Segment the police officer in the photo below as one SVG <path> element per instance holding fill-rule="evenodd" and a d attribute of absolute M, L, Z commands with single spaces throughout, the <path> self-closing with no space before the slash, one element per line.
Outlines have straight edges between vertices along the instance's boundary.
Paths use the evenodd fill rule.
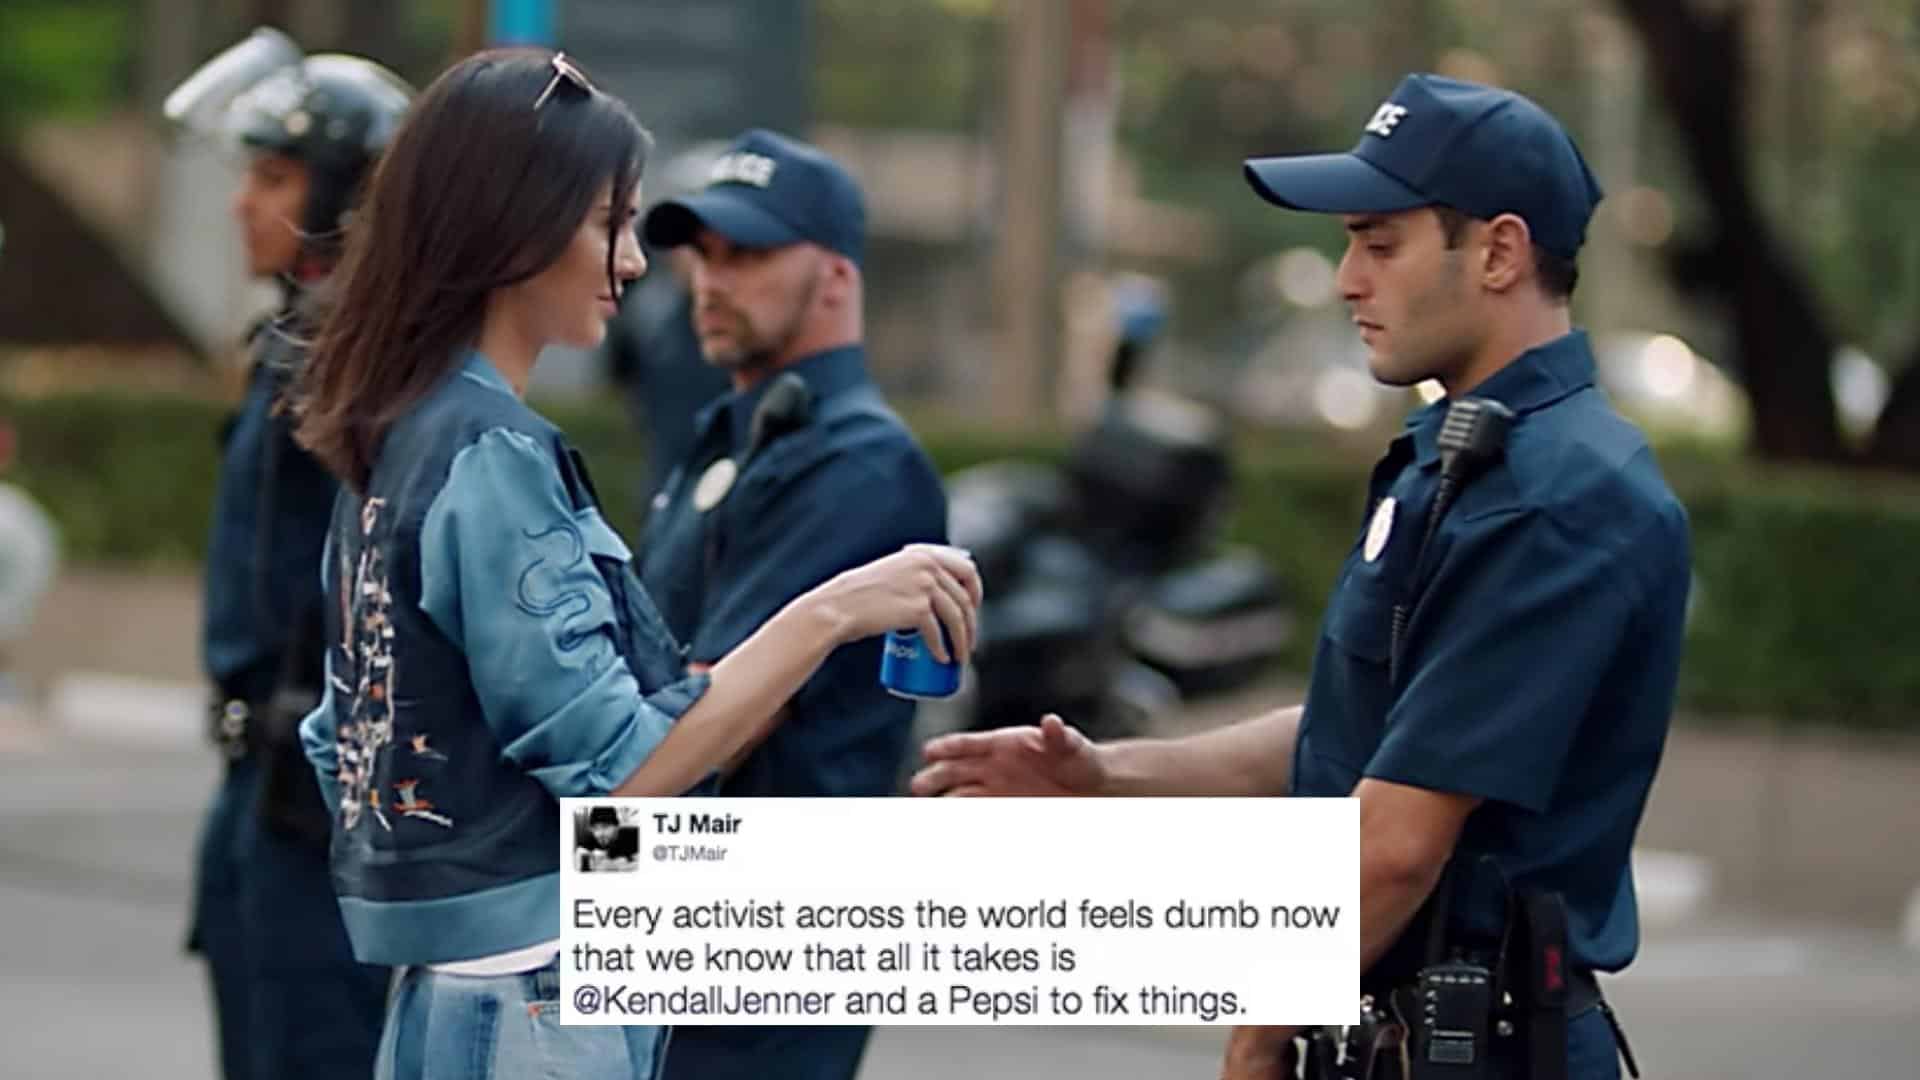
<path fill-rule="evenodd" d="M 644 251 L 651 271 L 631 285 L 621 301 L 619 317 L 608 324 L 607 348 L 612 376 L 625 388 L 631 417 L 647 437 L 646 470 L 636 485 L 641 511 L 636 527 L 644 526 L 652 498 L 690 453 L 694 438 L 694 420 L 700 409 L 731 389 L 726 369 L 707 363 L 694 329 L 691 246 Z M 657 171 L 649 169 L 649 187 L 663 202 L 703 188 L 713 160 L 726 144 L 702 144 L 668 159 Z"/>
<path fill-rule="evenodd" d="M 1367 515 L 1326 611 L 1305 705 L 1188 739 L 1095 745 L 1051 715 L 1038 727 L 956 736 L 930 744 L 914 790 L 931 795 L 1072 792 L 1354 796 L 1360 801 L 1363 990 L 1417 1020 L 1424 1010 L 1421 973 L 1454 962 L 1488 972 L 1499 989 L 1469 1042 L 1381 1024 L 1382 1046 L 1404 1037 L 1413 1076 L 1429 1075 L 1433 1057 L 1477 1055 L 1447 1076 L 1616 1077 L 1616 1029 L 1593 977 L 1628 965 L 1639 942 L 1629 854 L 1666 736 L 1675 690 L 1690 569 L 1687 522 L 1640 433 L 1614 412 L 1596 386 L 1590 343 L 1569 321 L 1577 253 L 1600 191 L 1571 139 L 1549 114 L 1516 93 L 1420 74 L 1406 78 L 1372 116 L 1352 153 L 1249 160 L 1245 173 L 1259 195 L 1283 207 L 1343 215 L 1349 241 L 1337 278 L 1380 381 L 1403 387 L 1435 378 L 1448 398 L 1413 413 L 1372 474 Z M 1230 1039 L 1225 1077 L 1281 1076 L 1294 1032 L 1242 1027 Z"/>
<path fill-rule="evenodd" d="M 649 245 L 691 250 L 694 329 L 707 362 L 728 372 L 733 389 L 697 416 L 693 454 L 660 491 L 638 560 L 645 583 L 695 668 L 716 661 L 795 596 L 839 573 L 908 543 L 945 540 L 945 491 L 931 463 L 868 378 L 862 347 L 864 197 L 845 168 L 817 149 L 778 134 L 754 129 L 716 159 L 706 188 L 650 210 L 643 228 Z M 719 784 L 725 796 L 875 796 L 891 794 L 908 746 L 912 702 L 889 697 L 878 684 L 880 640 L 840 648 L 786 707 L 790 715 Z M 692 1027 L 674 1032 L 666 1074 L 677 1080 L 779 1077 L 804 1080 L 853 1077 L 869 1032 L 859 1027 Z"/>
<path fill-rule="evenodd" d="M 647 259 L 653 270 L 631 286 L 619 318 L 609 325 L 608 350 L 614 377 L 625 385 L 633 418 L 647 436 L 647 470 L 639 489 L 643 509 L 676 467 L 683 463 L 692 446 L 694 418 L 702 407 L 728 391 L 730 382 L 725 371 L 705 362 L 694 328 L 690 248 L 674 248 L 658 259 Z"/>
<path fill-rule="evenodd" d="M 206 64 L 169 97 L 166 113 L 189 130 L 239 144 L 246 152 L 246 172 L 233 202 L 251 274 L 280 285 L 281 308 L 250 335 L 252 362 L 244 399 L 226 429 L 205 577 L 203 656 L 214 694 L 210 731 L 226 765 L 200 836 L 190 948 L 205 955 L 212 975 L 224 1076 L 230 1078 L 345 1077 L 371 1074 L 389 973 L 353 961 L 329 877 L 326 850 L 329 818 L 299 744 L 297 722 L 320 696 L 322 673 L 320 554 L 336 489 L 329 475 L 293 442 L 281 397 L 313 331 L 301 307 L 304 294 L 332 268 L 355 191 L 408 105 L 411 91 L 396 75 L 365 59 L 342 55 L 305 56 L 283 35 L 263 29 Z"/>

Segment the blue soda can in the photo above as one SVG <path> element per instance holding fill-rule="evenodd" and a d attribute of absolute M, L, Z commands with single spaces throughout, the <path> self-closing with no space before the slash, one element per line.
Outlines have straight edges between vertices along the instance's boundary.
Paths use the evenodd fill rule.
<path fill-rule="evenodd" d="M 958 691 L 961 679 L 961 663 L 958 658 L 945 664 L 937 660 L 915 630 L 894 630 L 885 636 L 879 682 L 894 696 L 911 699 L 935 699 L 949 697 Z M 947 643 L 950 656 L 953 651 L 943 629 L 943 643 Z"/>

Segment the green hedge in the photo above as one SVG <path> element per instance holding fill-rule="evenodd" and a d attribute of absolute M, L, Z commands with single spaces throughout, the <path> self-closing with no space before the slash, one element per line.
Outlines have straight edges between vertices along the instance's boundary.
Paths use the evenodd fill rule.
<path fill-rule="evenodd" d="M 218 406 L 181 396 L 86 393 L 20 400 L 0 398 L 0 408 L 16 430 L 18 457 L 7 479 L 32 493 L 59 523 L 65 561 L 176 565 L 197 562 L 203 555 L 212 501 L 218 438 L 225 414 Z"/>
<path fill-rule="evenodd" d="M 1683 701 L 1705 713 L 1888 728 L 1920 726 L 1920 485 L 1906 479 L 1756 468 L 1674 453 L 1666 466 L 1692 518 L 1697 581 L 1688 652 L 1683 670 Z M 61 525 L 69 561 L 179 566 L 200 557 L 211 501 L 219 407 L 189 398 L 76 393 L 32 400 L 0 400 L 19 432 L 21 451 L 12 479 L 37 495 Z M 1367 463 L 1263 445 L 1237 464 L 1238 500 L 1227 526 L 1229 539 L 1260 549 L 1293 583 L 1307 626 L 1318 617 L 1331 581 L 1358 528 Z M 642 450 L 621 409 L 608 404 L 551 407 L 547 411 L 577 440 L 593 465 L 597 485 L 616 522 L 632 523 Z M 1006 456 L 1056 458 L 1064 442 L 1058 435 L 1022 437 L 929 426 L 923 436 L 945 471 Z M 1304 672 L 1313 637 L 1302 633 L 1286 664 Z"/>
<path fill-rule="evenodd" d="M 1688 709 L 1721 717 L 1743 716 L 1787 724 L 1838 723 L 1859 727 L 1920 729 L 1920 503 L 1920 484 L 1908 479 L 1777 469 L 1667 454 L 1664 468 L 1690 514 L 1695 577 L 1681 692 Z M 1232 535 L 1263 550 L 1302 590 L 1303 606 L 1315 617 L 1360 525 L 1365 468 L 1270 459 L 1245 467 Z M 1287 662 L 1304 672 L 1310 639 Z"/>

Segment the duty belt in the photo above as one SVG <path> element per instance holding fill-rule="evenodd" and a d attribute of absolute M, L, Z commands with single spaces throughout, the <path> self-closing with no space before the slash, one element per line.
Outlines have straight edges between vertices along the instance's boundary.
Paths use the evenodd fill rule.
<path fill-rule="evenodd" d="M 1345 1028 L 1316 1028 L 1303 1033 L 1305 1065 L 1303 1075 L 1311 1080 L 1412 1080 L 1437 1074 L 1418 1058 L 1422 1024 L 1426 1019 L 1419 985 L 1410 983 L 1381 999 L 1370 996 L 1361 998 L 1359 1022 Z M 1577 969 L 1566 977 L 1566 1021 L 1598 1008 L 1604 1015 L 1632 1076 L 1640 1074 L 1615 1017 L 1601 994 L 1595 974 Z M 1537 1064 L 1530 1062 L 1516 1025 L 1516 1011 L 1509 1000 L 1498 1012 L 1493 1029 L 1492 1050 L 1511 1067 L 1531 1073 Z"/>
<path fill-rule="evenodd" d="M 237 761 L 248 756 L 254 747 L 254 726 L 262 704 L 236 698 L 217 699 L 210 705 L 209 720 L 209 735 L 226 760 Z"/>
<path fill-rule="evenodd" d="M 1597 1007 L 1604 1015 L 1629 1072 L 1637 1079 L 1639 1071 L 1618 1023 L 1601 995 L 1592 971 L 1572 965 L 1564 899 L 1555 891 L 1508 887 L 1508 909 L 1498 948 L 1481 950 L 1448 941 L 1450 899 L 1459 869 L 1451 861 L 1429 900 L 1425 963 L 1410 982 L 1381 981 L 1363 998 L 1357 1023 L 1342 1030 L 1321 1028 L 1307 1034 L 1304 1075 L 1312 1080 L 1475 1080 L 1517 1072 L 1533 1080 L 1562 1080 L 1567 1074 L 1567 1038 L 1570 1019 Z"/>

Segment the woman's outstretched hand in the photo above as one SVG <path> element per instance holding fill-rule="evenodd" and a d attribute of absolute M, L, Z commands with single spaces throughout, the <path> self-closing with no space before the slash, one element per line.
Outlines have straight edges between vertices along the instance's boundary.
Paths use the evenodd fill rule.
<path fill-rule="evenodd" d="M 978 571 L 966 551 L 941 545 L 917 544 L 840 574 L 812 590 L 814 599 L 833 613 L 841 627 L 840 642 L 847 643 L 895 630 L 916 630 L 937 660 L 964 660 L 972 654 L 977 635 L 977 615 L 984 595 Z M 953 654 L 947 652 L 946 643 L 951 642 Z"/>

